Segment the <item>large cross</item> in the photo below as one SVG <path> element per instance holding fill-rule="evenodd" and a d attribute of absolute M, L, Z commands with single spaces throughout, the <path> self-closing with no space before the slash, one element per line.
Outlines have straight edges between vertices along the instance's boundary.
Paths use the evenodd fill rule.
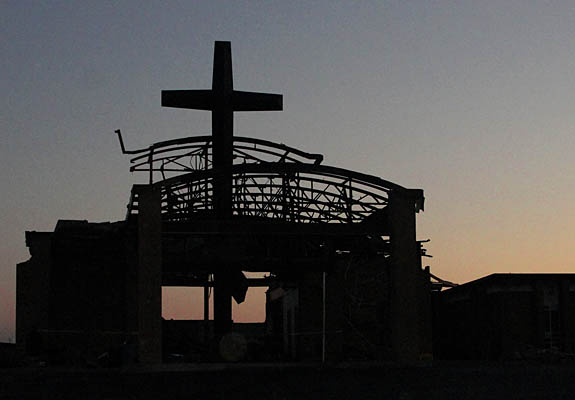
<path fill-rule="evenodd" d="M 239 91 L 233 89 L 231 50 L 231 42 L 215 41 L 212 86 L 212 90 L 172 90 L 162 91 L 162 106 L 180 108 L 204 110 L 212 111 L 212 129 L 213 143 L 212 166 L 215 171 L 213 184 L 214 208 L 217 216 L 225 218 L 231 216 L 232 210 L 232 179 L 231 170 L 233 163 L 233 111 L 267 111 L 282 110 L 282 95 Z"/>
<path fill-rule="evenodd" d="M 212 134 L 213 138 L 212 151 L 212 166 L 214 170 L 213 185 L 213 201 L 216 218 L 229 218 L 232 214 L 232 177 L 233 155 L 233 111 L 263 111 L 282 110 L 282 95 L 237 91 L 233 89 L 231 50 L 230 42 L 216 42 L 214 52 L 212 90 L 178 90 L 162 91 L 162 106 L 191 109 L 207 110 L 212 111 Z M 226 270 L 224 265 L 220 272 L 215 272 L 214 309 L 215 334 L 221 336 L 230 331 L 232 323 L 231 306 L 231 289 L 226 282 L 230 281 L 230 273 Z"/>

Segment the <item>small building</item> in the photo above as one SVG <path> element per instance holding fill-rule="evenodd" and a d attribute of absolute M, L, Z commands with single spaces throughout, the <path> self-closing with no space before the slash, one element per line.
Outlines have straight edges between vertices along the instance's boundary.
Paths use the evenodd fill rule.
<path fill-rule="evenodd" d="M 504 274 L 496 273 L 441 292 L 435 292 L 433 298 L 434 318 L 434 355 L 436 359 L 462 359 L 485 360 L 524 358 L 546 349 L 560 352 L 575 353 L 575 274 Z"/>
<path fill-rule="evenodd" d="M 77 358 L 94 358 L 111 348 L 134 341 L 137 328 L 135 299 L 137 290 L 136 264 L 127 262 L 136 254 L 134 239 L 123 221 L 112 223 L 90 223 L 86 221 L 59 220 L 53 232 L 26 232 L 26 242 L 32 258 L 17 265 L 16 333 L 17 341 L 31 355 L 48 351 L 59 356 L 62 362 L 70 362 Z"/>

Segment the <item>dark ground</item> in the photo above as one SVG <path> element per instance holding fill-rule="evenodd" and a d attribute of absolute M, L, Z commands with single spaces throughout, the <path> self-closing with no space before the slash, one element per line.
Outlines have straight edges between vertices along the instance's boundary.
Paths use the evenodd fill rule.
<path fill-rule="evenodd" d="M 140 367 L 100 369 L 58 368 L 22 368 L 0 369 L 0 398 L 5 399 L 244 399 L 402 399 L 575 399 L 575 364 L 547 363 L 440 363 L 436 362 L 411 366 L 353 364 L 333 366 L 280 364 L 218 364 L 206 365 L 176 364 L 153 367 Z"/>

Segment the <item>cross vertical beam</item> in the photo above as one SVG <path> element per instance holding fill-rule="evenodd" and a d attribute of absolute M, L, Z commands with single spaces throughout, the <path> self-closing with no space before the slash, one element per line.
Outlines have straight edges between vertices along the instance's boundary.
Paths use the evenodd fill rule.
<path fill-rule="evenodd" d="M 215 45 L 212 84 L 212 90 L 172 90 L 162 91 L 162 106 L 178 108 L 208 110 L 212 112 L 212 125 L 213 147 L 212 160 L 215 177 L 213 182 L 214 200 L 214 210 L 217 218 L 229 218 L 232 214 L 232 177 L 231 170 L 233 163 L 233 112 L 238 111 L 275 111 L 283 109 L 283 95 L 238 91 L 234 91 L 230 42 L 217 41 Z"/>
<path fill-rule="evenodd" d="M 215 45 L 212 84 L 212 90 L 176 90 L 162 91 L 162 106 L 189 109 L 208 110 L 212 112 L 212 167 L 214 171 L 213 186 L 213 205 L 215 217 L 219 219 L 230 219 L 233 214 L 233 177 L 232 173 L 233 159 L 233 112 L 238 111 L 268 111 L 283 110 L 283 99 L 281 95 L 238 91 L 234 90 L 230 42 L 217 41 Z M 220 266 L 214 276 L 214 315 L 216 335 L 221 336 L 231 330 L 231 291 L 225 282 L 228 271 Z"/>
<path fill-rule="evenodd" d="M 232 174 L 231 170 L 233 163 L 233 80 L 231 56 L 231 47 L 229 42 L 216 42 L 215 46 L 212 85 L 213 100 L 212 109 L 212 122 L 213 148 L 212 159 L 213 167 L 216 172 L 213 183 L 214 197 L 214 209 L 218 218 L 229 218 L 232 214 Z"/>

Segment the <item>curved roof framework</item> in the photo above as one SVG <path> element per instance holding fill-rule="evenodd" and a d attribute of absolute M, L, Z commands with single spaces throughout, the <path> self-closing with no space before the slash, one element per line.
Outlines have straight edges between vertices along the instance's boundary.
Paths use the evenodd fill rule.
<path fill-rule="evenodd" d="M 319 222 L 359 223 L 369 215 L 387 205 L 388 192 L 398 186 L 376 178 L 329 166 L 297 164 L 267 163 L 238 165 L 233 168 L 233 177 L 232 214 L 236 216 L 277 219 L 295 223 Z M 162 209 L 165 219 L 173 221 L 188 219 L 198 213 L 213 209 L 212 194 L 212 183 L 214 172 L 210 171 L 191 173 L 156 183 L 162 190 Z"/>
<path fill-rule="evenodd" d="M 209 170 L 212 166 L 213 150 L 213 136 L 197 136 L 158 142 L 146 148 L 137 150 L 125 150 L 121 133 L 118 129 L 118 135 L 123 153 L 137 155 L 130 160 L 131 165 L 130 172 L 148 172 L 150 183 L 159 180 L 163 180 L 186 173 Z M 313 154 L 288 146 L 261 139 L 233 136 L 233 160 L 234 164 L 268 163 L 272 162 L 285 163 L 303 163 L 319 165 L 323 160 L 323 156 L 319 154 Z"/>
<path fill-rule="evenodd" d="M 307 153 L 289 146 L 259 139 L 234 136 L 234 165 L 232 169 L 232 216 L 271 219 L 295 223 L 358 223 L 387 205 L 389 192 L 393 190 L 406 190 L 402 187 L 377 177 L 335 167 L 319 164 L 324 159 L 321 155 Z M 211 168 L 212 146 L 211 136 L 200 136 L 155 143 L 147 149 L 123 152 L 138 155 L 132 159 L 131 171 L 147 172 L 152 179 L 155 175 L 161 179 L 154 183 L 162 191 L 162 213 L 165 221 L 184 221 L 210 215 L 214 207 L 213 196 L 213 183 L 216 172 Z M 129 214 L 137 213 L 137 199 L 131 199 Z"/>

